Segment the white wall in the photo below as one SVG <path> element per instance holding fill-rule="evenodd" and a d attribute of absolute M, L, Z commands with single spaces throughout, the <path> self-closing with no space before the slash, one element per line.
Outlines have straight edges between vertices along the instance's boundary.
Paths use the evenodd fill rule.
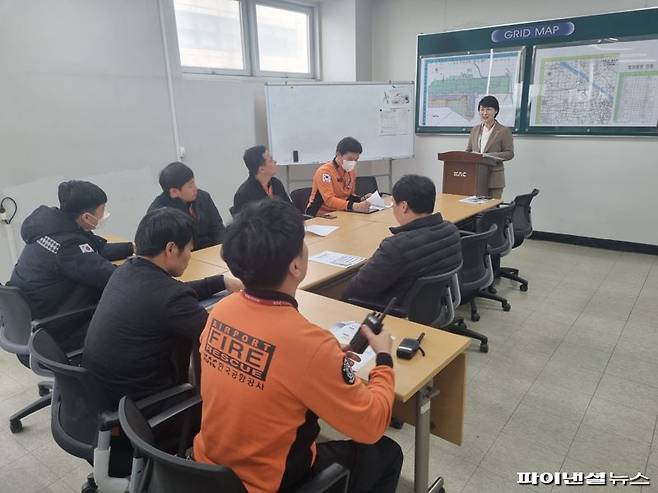
<path fill-rule="evenodd" d="M 658 209 L 655 205 L 655 188 L 658 181 L 658 144 L 657 138 L 573 138 L 517 136 L 515 140 L 515 159 L 506 165 L 507 185 L 504 196 L 508 199 L 537 187 L 542 191 L 533 209 L 534 226 L 538 230 L 643 243 L 658 244 Z M 658 1 L 628 0 L 621 2 L 610 0 L 555 1 L 521 0 L 492 1 L 478 0 L 380 0 L 372 2 L 372 75 L 375 80 L 392 80 L 415 79 L 416 34 L 423 33 L 607 12 L 628 9 L 658 6 Z M 416 159 L 396 162 L 395 176 L 410 172 L 421 173 L 432 177 L 440 187 L 442 168 L 436 156 L 441 151 L 465 148 L 467 136 L 418 136 L 416 140 Z"/>
<path fill-rule="evenodd" d="M 157 0 L 59 0 L 0 0 L 0 111 L 0 146 L 4 153 L 0 171 L 0 198 L 11 194 L 19 203 L 19 214 L 12 227 L 20 251 L 19 231 L 22 220 L 39 204 L 57 205 L 56 184 L 65 179 L 88 178 L 103 187 L 109 195 L 108 209 L 113 213 L 105 230 L 132 239 L 137 224 L 154 196 L 160 192 L 157 182 L 157 171 L 176 158 Z M 226 222 L 235 189 L 247 177 L 241 154 L 247 147 L 268 141 L 263 79 L 182 75 L 178 67 L 175 31 L 167 29 L 166 37 L 169 43 L 180 142 L 186 148 L 186 162 L 194 169 L 199 185 L 211 193 Z M 321 47 L 329 47 L 321 70 L 337 79 L 355 80 L 355 0 L 331 0 L 321 23 Z M 5 229 L 0 227 L 0 283 L 9 278 L 11 267 Z M 313 169 L 299 169 L 295 173 L 309 179 Z M 171 22 L 172 10 L 165 6 L 162 13 Z"/>

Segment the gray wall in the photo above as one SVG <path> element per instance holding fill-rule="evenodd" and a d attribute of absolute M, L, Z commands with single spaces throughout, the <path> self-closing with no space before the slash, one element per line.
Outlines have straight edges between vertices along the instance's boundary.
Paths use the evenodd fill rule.
<path fill-rule="evenodd" d="M 537 187 L 542 191 L 533 210 L 534 225 L 539 230 L 585 236 L 654 244 L 658 244 L 658 207 L 654 206 L 658 171 L 658 140 L 654 138 L 571 138 L 522 136 L 515 138 L 515 159 L 506 165 L 507 187 L 503 198 L 508 199 Z M 380 0 L 372 3 L 372 77 L 376 80 L 415 79 L 416 34 L 421 33 L 598 13 L 628 9 L 658 6 L 658 1 L 628 0 L 621 2 L 609 0 L 566 1 L 510 0 L 493 2 L 485 0 Z M 396 162 L 395 176 L 410 172 L 427 174 L 441 184 L 442 167 L 436 156 L 440 151 L 465 149 L 466 136 L 425 136 L 416 138 L 415 159 Z"/>

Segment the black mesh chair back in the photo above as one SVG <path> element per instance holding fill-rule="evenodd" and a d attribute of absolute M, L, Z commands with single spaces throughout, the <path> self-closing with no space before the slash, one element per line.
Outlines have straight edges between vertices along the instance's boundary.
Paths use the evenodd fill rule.
<path fill-rule="evenodd" d="M 378 186 L 377 182 L 376 177 L 372 176 L 357 176 L 355 187 L 355 194 L 359 196 L 363 196 L 369 193 L 373 193 L 378 190 Z"/>
<path fill-rule="evenodd" d="M 44 329 L 36 331 L 30 341 L 30 355 L 33 360 L 53 372 L 55 379 L 52 401 L 51 420 L 51 430 L 54 438 L 60 447 L 70 454 L 93 463 L 93 453 L 97 443 L 99 415 L 105 410 L 111 407 L 103 396 L 98 382 L 87 369 L 71 364 L 67 356 L 48 333 Z"/>
<path fill-rule="evenodd" d="M 294 190 L 290 193 L 290 197 L 292 202 L 296 209 L 297 209 L 303 214 L 305 213 L 308 203 L 312 189 L 311 187 L 308 187 Z"/>
<path fill-rule="evenodd" d="M 462 302 L 467 301 L 478 295 L 479 291 L 486 286 L 490 285 L 493 280 L 493 270 L 490 256 L 488 250 L 488 245 L 491 240 L 496 234 L 498 228 L 496 224 L 492 224 L 487 232 L 479 233 L 461 232 L 462 236 L 461 239 L 463 264 L 458 276 Z"/>
<path fill-rule="evenodd" d="M 531 235 L 533 230 L 531 216 L 531 200 L 540 193 L 538 189 L 533 189 L 532 193 L 519 195 L 514 199 L 515 207 L 512 216 L 512 222 L 514 229 L 514 249 L 521 244 L 525 238 L 527 238 Z"/>
<path fill-rule="evenodd" d="M 490 231 L 492 224 L 497 227 L 493 234 L 489 239 L 489 254 L 504 256 L 511 250 L 513 243 L 512 215 L 515 207 L 515 202 L 510 203 L 510 204 L 486 210 L 476 216 L 475 223 L 475 233 L 481 233 Z"/>
<path fill-rule="evenodd" d="M 26 301 L 17 287 L 0 286 L 0 346 L 6 351 L 17 355 L 21 361 L 25 366 L 29 366 L 27 357 L 29 354 L 28 344 L 31 333 L 31 311 Z"/>
<path fill-rule="evenodd" d="M 193 491 L 212 491 L 226 493 L 247 493 L 239 477 L 229 468 L 225 466 L 199 463 L 174 456 L 162 451 L 157 448 L 151 427 L 133 401 L 125 396 L 119 403 L 119 418 L 122 429 L 136 451 L 144 457 L 147 465 L 139 491 L 146 493 L 185 493 Z M 199 407 L 201 401 L 197 400 Z"/>
<path fill-rule="evenodd" d="M 411 321 L 426 325 L 437 327 L 449 324 L 454 317 L 454 308 L 459 305 L 459 288 L 456 276 L 462 266 L 460 265 L 448 272 L 432 276 L 427 276 L 417 279 L 405 298 L 404 306 L 406 307 L 407 318 Z"/>

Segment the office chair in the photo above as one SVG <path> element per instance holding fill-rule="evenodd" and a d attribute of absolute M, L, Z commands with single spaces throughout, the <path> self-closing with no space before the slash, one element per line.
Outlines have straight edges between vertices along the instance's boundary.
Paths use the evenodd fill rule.
<path fill-rule="evenodd" d="M 512 246 L 513 249 L 518 247 L 523 243 L 525 239 L 531 236 L 533 231 L 531 215 L 531 202 L 535 196 L 539 195 L 539 190 L 535 188 L 531 193 L 527 194 L 519 195 L 514 199 L 515 207 L 512 216 L 513 233 L 514 242 Z M 519 276 L 519 269 L 508 267 L 500 267 L 497 276 L 511 280 L 520 283 L 519 289 L 524 292 L 528 290 L 528 281 Z"/>
<path fill-rule="evenodd" d="M 306 214 L 305 213 L 308 203 L 312 189 L 311 187 L 308 187 L 294 190 L 290 193 L 290 197 L 293 204 L 302 214 Z"/>
<path fill-rule="evenodd" d="M 516 204 L 512 201 L 510 204 L 500 207 L 486 210 L 478 214 L 475 219 L 475 232 L 478 233 L 489 231 L 492 225 L 498 226 L 493 235 L 489 239 L 488 250 L 491 257 L 494 274 L 494 277 L 487 290 L 482 290 L 477 296 L 495 301 L 500 302 L 504 311 L 508 311 L 512 308 L 507 299 L 496 295 L 496 291 L 493 285 L 496 275 L 500 267 L 500 258 L 508 254 L 512 249 L 514 233 L 511 218 Z"/>
<path fill-rule="evenodd" d="M 357 176 L 355 186 L 355 195 L 359 196 L 363 196 L 369 193 L 373 193 L 378 190 L 378 184 L 375 176 Z"/>
<path fill-rule="evenodd" d="M 495 277 L 488 248 L 488 243 L 497 230 L 497 226 L 493 224 L 488 231 L 481 233 L 476 233 L 465 231 L 460 231 L 461 239 L 463 264 L 458 276 L 461 304 L 470 303 L 471 320 L 478 321 L 480 317 L 477 311 L 475 300 L 491 283 Z M 488 338 L 484 335 L 468 328 L 462 317 L 458 317 L 452 323 L 448 330 L 480 341 L 480 352 L 488 353 Z"/>
<path fill-rule="evenodd" d="M 0 286 L 0 347 L 10 353 L 15 354 L 23 365 L 30 369 L 29 348 L 29 340 L 34 330 L 54 322 L 61 323 L 69 319 L 92 316 L 95 306 L 86 307 L 78 310 L 73 310 L 38 320 L 32 320 L 31 311 L 26 301 L 17 287 Z M 38 383 L 38 393 L 40 398 L 13 414 L 9 419 L 10 432 L 15 433 L 22 431 L 22 419 L 51 404 L 52 381 L 43 381 Z M 36 374 L 52 379 L 52 374 L 48 371 L 42 371 L 34 368 Z M 71 352 L 69 357 L 74 357 L 80 352 Z"/>
<path fill-rule="evenodd" d="M 138 493 L 186 493 L 192 491 L 215 491 L 225 493 L 246 493 L 247 491 L 240 479 L 231 468 L 226 466 L 200 463 L 168 454 L 157 447 L 153 429 L 169 420 L 188 413 L 200 413 L 201 399 L 197 394 L 171 407 L 147 421 L 133 401 L 128 397 L 123 397 L 119 404 L 118 414 L 122 429 L 130 441 L 135 451 L 136 460 L 142 460 L 141 467 L 133 477 L 136 487 L 134 491 Z M 329 491 L 346 493 L 349 480 L 349 471 L 338 464 L 332 464 L 320 474 L 296 489 L 295 493 L 325 492 Z"/>
<path fill-rule="evenodd" d="M 123 493 L 129 490 L 129 477 L 113 477 L 109 475 L 110 457 L 110 443 L 113 429 L 119 425 L 118 415 L 111 407 L 100 384 L 88 370 L 73 363 L 44 328 L 35 332 L 28 343 L 32 362 L 51 371 L 55 379 L 52 396 L 51 415 L 51 432 L 56 443 L 66 452 L 76 457 L 84 459 L 93 466 L 93 472 L 81 489 L 83 493 L 91 493 L 99 490 L 105 493 Z M 145 409 L 159 406 L 171 399 L 186 397 L 195 391 L 191 385 L 184 384 L 138 401 L 138 407 Z"/>

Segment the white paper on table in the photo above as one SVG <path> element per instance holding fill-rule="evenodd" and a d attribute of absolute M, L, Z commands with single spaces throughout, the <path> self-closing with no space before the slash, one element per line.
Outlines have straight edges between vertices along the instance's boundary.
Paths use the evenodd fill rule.
<path fill-rule="evenodd" d="M 371 194 L 371 196 L 366 199 L 370 206 L 370 210 L 382 210 L 388 208 L 392 206 L 392 204 L 387 205 L 377 190 Z"/>
<path fill-rule="evenodd" d="M 480 204 L 488 202 L 491 199 L 487 197 L 474 196 L 470 196 L 460 200 L 460 202 L 470 204 Z"/>
<path fill-rule="evenodd" d="M 364 257 L 354 256 L 331 251 L 324 251 L 309 258 L 309 260 L 341 268 L 347 268 L 360 263 L 366 259 Z"/>
<path fill-rule="evenodd" d="M 325 237 L 327 236 L 338 228 L 338 226 L 316 225 L 305 225 L 305 231 L 311 233 L 315 234 L 319 236 Z"/>
<path fill-rule="evenodd" d="M 353 321 L 344 321 L 342 322 L 337 322 L 330 330 L 332 333 L 338 340 L 342 344 L 348 344 L 354 336 L 360 326 L 360 323 Z M 374 351 L 369 345 L 366 350 L 360 355 L 361 361 L 359 362 L 355 362 L 352 368 L 356 373 L 366 364 L 375 357 Z"/>

